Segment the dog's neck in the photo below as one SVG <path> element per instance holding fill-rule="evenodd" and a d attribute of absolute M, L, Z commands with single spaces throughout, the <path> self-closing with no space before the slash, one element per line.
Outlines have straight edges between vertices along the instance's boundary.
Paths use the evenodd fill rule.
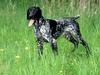
<path fill-rule="evenodd" d="M 35 25 L 41 25 L 45 20 L 43 16 L 40 18 L 35 20 Z"/>

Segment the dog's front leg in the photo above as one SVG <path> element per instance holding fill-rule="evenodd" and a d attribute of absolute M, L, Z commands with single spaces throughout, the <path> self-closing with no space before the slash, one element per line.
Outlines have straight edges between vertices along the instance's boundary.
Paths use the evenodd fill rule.
<path fill-rule="evenodd" d="M 57 43 L 55 39 L 52 39 L 51 42 L 51 46 L 54 54 L 57 55 L 58 54 L 58 50 Z"/>
<path fill-rule="evenodd" d="M 39 56 L 43 55 L 43 41 L 39 39 L 37 41 L 38 52 Z"/>

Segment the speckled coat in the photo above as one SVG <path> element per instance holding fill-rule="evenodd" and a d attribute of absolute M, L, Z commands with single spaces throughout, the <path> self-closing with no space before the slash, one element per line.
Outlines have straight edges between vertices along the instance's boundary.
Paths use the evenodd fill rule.
<path fill-rule="evenodd" d="M 77 48 L 79 43 L 80 43 L 86 48 L 86 52 L 87 54 L 89 53 L 89 49 L 88 45 L 83 39 L 81 35 L 79 25 L 77 21 L 74 21 L 78 18 L 80 17 L 78 16 L 74 17 L 65 18 L 57 20 L 46 19 L 42 17 L 36 22 L 35 23 L 35 35 L 37 39 L 38 44 L 39 52 L 41 52 L 40 54 L 44 53 L 43 52 L 43 42 L 45 42 L 45 41 L 50 43 L 53 51 L 55 54 L 58 54 L 58 51 L 56 39 L 62 34 L 64 35 L 66 39 L 70 41 L 70 42 L 74 44 L 75 48 L 74 47 L 73 52 L 75 49 L 76 47 Z"/>

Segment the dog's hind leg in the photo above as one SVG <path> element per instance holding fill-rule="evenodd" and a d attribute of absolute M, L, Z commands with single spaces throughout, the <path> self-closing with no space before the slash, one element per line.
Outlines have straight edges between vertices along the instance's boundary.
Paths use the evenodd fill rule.
<path fill-rule="evenodd" d="M 78 41 L 75 40 L 72 35 L 68 32 L 66 32 L 65 35 L 66 39 L 70 41 L 70 42 L 74 44 L 74 49 L 71 51 L 74 52 L 77 47 L 78 49 Z"/>
<path fill-rule="evenodd" d="M 84 47 L 85 47 L 87 56 L 90 56 L 88 55 L 92 53 L 91 52 L 90 49 L 86 41 L 82 38 L 81 37 L 80 42 Z"/>
<path fill-rule="evenodd" d="M 77 47 L 78 49 L 78 42 L 74 39 L 69 41 L 72 42 L 74 45 L 74 49 L 72 51 L 73 53 L 76 49 Z M 74 41 L 73 42 L 73 40 L 74 40 Z"/>

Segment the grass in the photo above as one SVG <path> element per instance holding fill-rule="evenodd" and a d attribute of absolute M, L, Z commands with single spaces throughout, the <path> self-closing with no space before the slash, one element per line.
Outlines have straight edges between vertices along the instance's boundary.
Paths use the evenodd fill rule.
<path fill-rule="evenodd" d="M 73 1 L 75 0 L 48 0 L 50 1 L 46 0 L 42 1 L 43 0 L 29 0 L 31 1 L 25 0 L 16 0 L 18 1 L 10 0 L 1 0 L 0 3 L 0 75 L 99 75 L 100 73 L 100 57 L 99 59 L 100 53 L 100 9 L 100 5 L 93 4 L 95 3 L 93 1 L 91 5 L 90 6 L 89 2 L 94 0 L 88 0 L 85 10 L 80 9 L 78 4 L 79 0 Z M 34 37 L 33 28 L 28 28 L 27 23 L 26 16 L 26 12 L 28 7 L 33 6 L 35 5 L 40 6 L 43 11 L 43 15 L 47 18 L 51 18 L 53 19 L 65 17 L 70 16 L 80 15 L 80 19 L 76 20 L 79 22 L 80 26 L 81 32 L 86 41 L 88 42 L 92 52 L 92 56 L 91 54 L 90 58 L 87 58 L 85 54 L 85 48 L 84 50 L 83 46 L 79 45 L 79 47 L 76 51 L 72 53 L 71 50 L 73 49 L 73 45 L 62 36 L 56 41 L 58 41 L 59 51 L 59 55 L 55 57 L 52 52 L 51 48 L 49 44 L 45 44 L 44 47 L 44 54 L 40 61 L 39 59 L 38 61 L 38 56 L 37 51 L 36 42 Z M 77 2 L 77 4 L 74 3 Z"/>

